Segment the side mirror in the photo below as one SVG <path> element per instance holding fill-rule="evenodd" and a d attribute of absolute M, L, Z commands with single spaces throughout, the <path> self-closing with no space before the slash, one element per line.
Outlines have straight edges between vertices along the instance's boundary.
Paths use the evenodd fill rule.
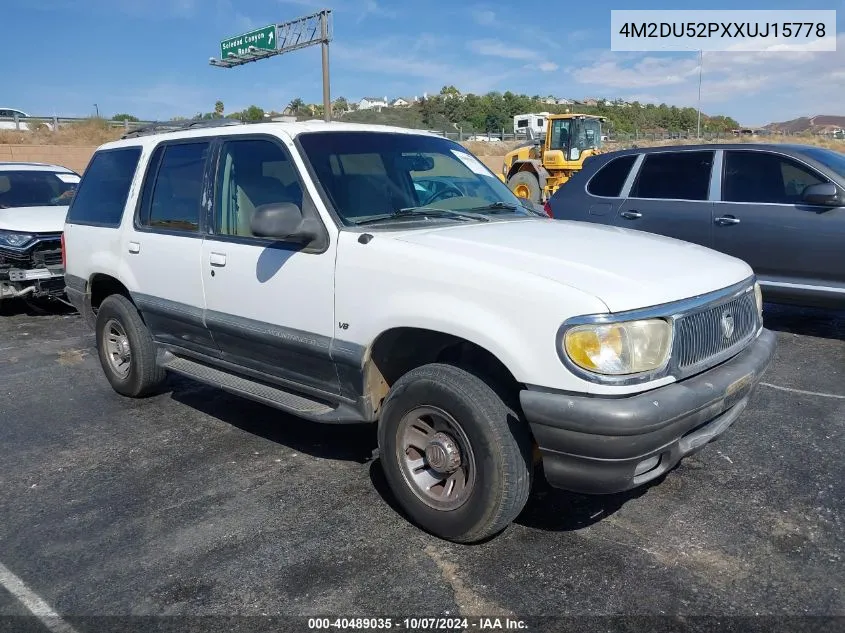
<path fill-rule="evenodd" d="M 318 237 L 316 230 L 310 226 L 308 220 L 304 218 L 300 208 L 291 202 L 265 204 L 256 207 L 250 222 L 250 231 L 257 237 L 273 238 L 282 241 L 287 241 L 307 243 L 312 241 Z"/>
<path fill-rule="evenodd" d="M 818 183 L 820 184 L 811 185 L 805 188 L 802 194 L 802 201 L 808 204 L 833 207 L 845 206 L 845 201 L 840 195 L 837 186 L 832 183 Z"/>

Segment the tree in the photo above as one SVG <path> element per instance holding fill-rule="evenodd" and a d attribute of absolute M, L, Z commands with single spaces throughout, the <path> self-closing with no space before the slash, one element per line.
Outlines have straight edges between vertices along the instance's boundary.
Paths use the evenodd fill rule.
<path fill-rule="evenodd" d="M 306 108 L 306 104 L 300 97 L 295 98 L 289 103 L 288 108 L 291 112 L 291 113 L 295 115 Z"/>
<path fill-rule="evenodd" d="M 243 113 L 243 119 L 247 121 L 259 121 L 264 119 L 264 110 L 259 107 L 254 105 L 250 105 Z"/>
<path fill-rule="evenodd" d="M 224 113 L 224 104 L 221 100 L 217 100 L 215 104 L 214 109 L 215 118 L 222 118 Z"/>
<path fill-rule="evenodd" d="M 422 120 L 425 125 L 429 127 L 433 127 L 435 123 L 436 118 L 439 108 L 439 104 L 438 100 L 430 98 L 425 98 L 420 101 L 419 106 L 422 117 Z"/>
<path fill-rule="evenodd" d="M 459 90 L 453 85 L 444 86 L 440 91 L 439 95 L 450 95 L 457 96 L 461 94 Z"/>
<path fill-rule="evenodd" d="M 138 122 L 139 118 L 133 115 L 123 113 L 117 114 L 112 117 L 112 121 L 121 121 Z"/>
<path fill-rule="evenodd" d="M 336 112 L 345 112 L 349 110 L 349 105 L 347 99 L 343 96 L 336 98 L 332 105 L 332 110 Z"/>

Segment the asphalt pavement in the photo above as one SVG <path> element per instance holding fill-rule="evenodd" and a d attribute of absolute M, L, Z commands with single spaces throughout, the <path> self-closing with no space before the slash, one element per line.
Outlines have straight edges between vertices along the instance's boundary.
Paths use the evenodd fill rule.
<path fill-rule="evenodd" d="M 539 481 L 524 512 L 506 532 L 484 544 L 466 547 L 437 540 L 414 527 L 397 511 L 373 454 L 377 439 L 372 427 L 315 425 L 181 378 L 169 378 L 166 392 L 143 400 L 124 399 L 112 391 L 101 372 L 91 333 L 74 312 L 36 314 L 8 304 L 0 317 L 0 612 L 0 626 L 48 630 L 47 624 L 9 617 L 28 613 L 3 579 L 3 567 L 76 632 L 104 630 L 102 616 L 132 616 L 134 622 L 155 622 L 140 616 L 257 616 L 319 616 L 573 616 L 761 616 L 776 624 L 785 616 L 842 616 L 835 624 L 845 626 L 845 484 L 842 455 L 845 437 L 845 313 L 766 305 L 766 326 L 778 332 L 778 354 L 744 415 L 725 435 L 651 486 L 620 495 L 593 497 L 557 492 Z M 593 619 L 597 629 L 610 630 L 607 620 Z"/>

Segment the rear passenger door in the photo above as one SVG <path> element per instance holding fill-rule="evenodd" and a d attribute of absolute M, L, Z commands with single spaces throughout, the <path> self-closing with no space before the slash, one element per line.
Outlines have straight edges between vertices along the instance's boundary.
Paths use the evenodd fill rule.
<path fill-rule="evenodd" d="M 211 143 L 203 138 L 161 143 L 154 149 L 148 164 L 132 226 L 123 235 L 122 249 L 134 283 L 130 290 L 153 336 L 160 342 L 215 356 L 217 349 L 203 321 L 204 299 L 201 274 L 201 261 L 204 225 L 204 201 L 210 204 L 209 183 L 206 173 Z"/>
<path fill-rule="evenodd" d="M 815 169 L 789 156 L 768 151 L 750 150 L 725 150 L 723 160 L 723 175 L 721 201 L 715 204 L 716 214 L 714 220 L 714 245 L 716 249 L 745 260 L 761 278 L 764 287 L 771 284 L 835 286 L 845 278 L 845 258 L 842 253 L 845 242 L 845 209 L 809 205 L 802 203 L 803 190 L 808 186 L 831 181 Z"/>
<path fill-rule="evenodd" d="M 614 217 L 614 225 L 664 235 L 710 247 L 712 243 L 712 204 L 709 200 L 714 152 L 710 151 L 689 150 L 685 151 L 649 153 L 645 154 L 629 194 Z"/>

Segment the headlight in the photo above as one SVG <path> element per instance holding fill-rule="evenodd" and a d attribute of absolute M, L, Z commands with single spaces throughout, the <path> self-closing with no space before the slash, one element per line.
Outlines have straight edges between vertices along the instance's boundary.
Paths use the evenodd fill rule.
<path fill-rule="evenodd" d="M 672 339 L 672 326 L 664 319 L 650 319 L 616 323 L 579 325 L 566 331 L 563 341 L 564 351 L 570 360 L 579 367 L 593 373 L 609 375 L 620 375 L 633 374 L 660 369 L 668 362 Z"/>
<path fill-rule="evenodd" d="M 0 245 L 3 245 L 18 248 L 25 246 L 28 243 L 35 237 L 31 234 L 4 231 L 0 230 Z"/>
<path fill-rule="evenodd" d="M 763 300 L 761 287 L 759 283 L 755 282 L 754 286 L 754 290 L 757 309 L 759 318 L 762 323 L 763 309 Z"/>

